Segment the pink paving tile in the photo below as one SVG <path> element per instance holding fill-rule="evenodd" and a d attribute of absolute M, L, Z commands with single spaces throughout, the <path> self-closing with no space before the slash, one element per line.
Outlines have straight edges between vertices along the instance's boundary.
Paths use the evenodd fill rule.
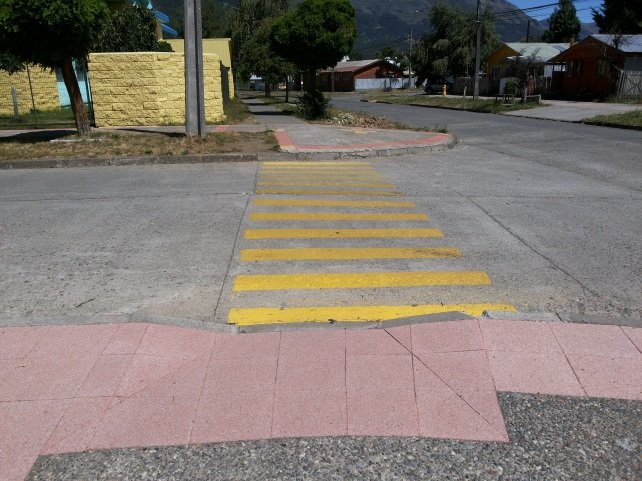
<path fill-rule="evenodd" d="M 69 325 L 65 326 L 51 326 L 45 338 L 40 341 L 30 353 L 29 357 L 35 359 L 47 359 L 65 357 L 79 357 L 96 356 L 103 352 L 106 346 L 117 329 L 117 325 Z"/>
<path fill-rule="evenodd" d="M 214 394 L 224 392 L 267 391 L 272 391 L 275 389 L 277 369 L 277 358 L 266 358 L 264 359 L 226 360 L 212 360 L 209 366 L 203 389 L 203 394 Z"/>
<path fill-rule="evenodd" d="M 201 330 L 161 325 L 149 325 L 141 340 L 136 353 L 150 355 L 170 357 L 178 357 L 186 359 L 209 358 L 216 335 L 212 332 Z"/>
<path fill-rule="evenodd" d="M 190 393 L 185 395 L 178 395 L 174 394 L 163 397 L 141 395 L 124 399 L 114 405 L 105 414 L 97 426 L 96 432 L 88 448 L 93 449 L 163 445 L 184 444 L 188 442 L 193 419 L 195 415 L 199 396 Z"/>
<path fill-rule="evenodd" d="M 198 396 L 202 389 L 207 369 L 208 359 L 159 358 L 154 356 L 135 355 L 121 382 L 116 391 L 116 396 L 154 396 L 161 397 L 171 395 L 187 395 Z"/>
<path fill-rule="evenodd" d="M 18 402 L 0 403 L 0 455 L 9 457 L 30 456 L 38 453 L 44 445 L 47 439 L 61 418 L 66 407 L 67 401 L 28 401 L 24 402 Z"/>
<path fill-rule="evenodd" d="M 278 390 L 345 390 L 345 374 L 346 370 L 344 357 L 310 358 L 299 358 L 292 357 L 288 358 L 279 358 L 276 386 Z"/>
<path fill-rule="evenodd" d="M 48 327 L 0 327 L 0 360 L 25 358 L 36 345 L 40 341 L 45 337 L 50 328 Z"/>
<path fill-rule="evenodd" d="M 29 358 L 18 362 L 11 372 L 0 385 L 0 401 L 10 401 L 52 399 L 64 399 L 74 397 L 95 363 L 95 358 L 56 357 L 49 359 L 33 359 Z"/>
<path fill-rule="evenodd" d="M 484 347 L 477 320 L 464 320 L 462 321 L 457 321 L 430 323 L 412 325 L 411 330 L 413 351 L 418 352 L 447 352 L 480 350 L 484 349 Z"/>
<path fill-rule="evenodd" d="M 437 389 L 439 390 L 417 392 L 417 404 L 419 419 L 419 430 L 421 436 L 428 437 L 486 441 L 509 441 L 503 421 L 490 423 L 474 410 L 450 389 Z"/>
<path fill-rule="evenodd" d="M 415 436 L 419 434 L 416 402 L 414 390 L 397 390 L 390 389 L 375 391 L 348 391 L 347 395 L 348 415 L 348 435 L 393 436 Z"/>
<path fill-rule="evenodd" d="M 400 344 L 408 350 L 411 350 L 412 346 L 411 335 L 411 325 L 403 326 L 389 328 L 384 329 Z"/>
<path fill-rule="evenodd" d="M 281 332 L 270 332 L 268 333 L 246 334 L 218 334 L 216 340 L 212 356 L 215 359 L 234 359 L 278 357 Z"/>
<path fill-rule="evenodd" d="M 107 397 L 95 397 L 93 398 L 80 398 L 70 400 L 63 416 L 44 446 L 41 454 L 51 454 L 71 452 L 80 452 L 86 450 L 91 443 L 101 419 L 110 407 L 113 398 Z"/>
<path fill-rule="evenodd" d="M 549 323 L 551 328 L 564 352 L 573 355 L 588 355 L 625 357 L 639 359 L 642 355 L 624 333 L 619 326 L 558 323 Z"/>
<path fill-rule="evenodd" d="M 5 456 L 0 453 L 0 473 L 2 481 L 24 481 L 27 477 L 32 467 L 36 460 L 38 455 L 34 454 L 30 456 Z"/>
<path fill-rule="evenodd" d="M 380 356 L 348 356 L 346 360 L 346 385 L 348 391 L 361 391 L 394 390 L 414 390 L 412 360 L 410 355 L 382 355 Z"/>
<path fill-rule="evenodd" d="M 346 331 L 346 337 L 347 347 L 346 351 L 347 355 L 404 355 L 409 353 L 408 349 L 384 329 L 369 329 L 367 330 L 350 330 Z M 399 333 L 399 337 L 402 338 L 403 334 Z M 409 334 L 409 326 L 407 329 Z"/>
<path fill-rule="evenodd" d="M 638 360 L 627 358 L 607 358 L 599 356 L 568 355 L 572 367 L 577 375 L 588 396 L 627 399 L 642 401 L 642 359 Z"/>
<path fill-rule="evenodd" d="M 0 386 L 2 386 L 2 382 L 11 374 L 16 366 L 17 362 L 16 361 L 20 362 L 20 360 L 12 359 L 10 360 L 0 360 Z"/>
<path fill-rule="evenodd" d="M 104 350 L 103 354 L 134 354 L 139 346 L 140 342 L 148 327 L 148 324 L 119 324 L 117 330 Z"/>
<path fill-rule="evenodd" d="M 450 390 L 473 410 L 477 412 L 486 420 L 494 426 L 504 426 L 503 416 L 497 400 L 494 384 L 490 376 L 490 369 L 485 358 L 483 366 L 477 363 L 469 369 L 465 369 L 460 372 L 457 367 L 465 358 L 453 359 L 453 366 L 448 366 L 448 357 L 444 357 L 429 365 L 434 371 L 416 359 L 414 363 L 415 383 L 417 392 L 437 392 L 446 389 Z M 446 356 L 479 353 L 475 351 L 468 353 L 436 353 L 432 356 Z"/>
<path fill-rule="evenodd" d="M 634 344 L 641 353 L 642 351 L 642 328 L 622 327 L 622 329 L 625 334 Z"/>
<path fill-rule="evenodd" d="M 347 434 L 346 391 L 326 391 L 280 391 L 276 393 L 272 436 L 277 437 L 343 436 Z"/>
<path fill-rule="evenodd" d="M 133 355 L 104 355 L 99 357 L 80 388 L 76 394 L 77 397 L 92 397 L 113 396 L 132 360 Z"/>
<path fill-rule="evenodd" d="M 461 394 L 466 391 L 495 390 L 492 374 L 485 351 L 466 351 L 462 352 L 438 353 L 422 353 L 417 355 L 414 363 L 416 367 L 422 363 L 457 392 Z M 423 390 L 422 378 L 416 379 L 417 389 Z"/>
<path fill-rule="evenodd" d="M 496 351 L 523 352 L 562 352 L 550 328 L 548 323 L 542 322 L 510 321 L 494 320 L 480 320 L 479 322 L 486 349 Z"/>
<path fill-rule="evenodd" d="M 281 333 L 281 337 L 279 357 L 283 358 L 287 357 L 294 358 L 344 357 L 346 346 L 346 334 L 344 329 L 339 330 L 311 331 L 291 331 Z"/>
<path fill-rule="evenodd" d="M 503 391 L 527 393 L 578 396 L 584 396 L 584 393 L 564 355 L 553 353 L 522 353 L 493 351 L 488 353 L 492 371 L 498 391 Z"/>
<path fill-rule="evenodd" d="M 269 438 L 271 433 L 272 417 L 274 398 L 274 391 L 253 391 L 249 392 L 234 392 L 211 394 L 204 394 L 201 399 L 190 439 L 190 443 L 198 443 L 249 440 Z"/>

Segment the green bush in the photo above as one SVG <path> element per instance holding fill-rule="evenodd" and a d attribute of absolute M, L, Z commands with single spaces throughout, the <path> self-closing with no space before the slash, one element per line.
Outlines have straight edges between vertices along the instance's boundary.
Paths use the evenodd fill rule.
<path fill-rule="evenodd" d="M 297 102 L 296 108 L 297 114 L 307 120 L 323 119 L 328 117 L 328 111 L 330 103 L 330 99 L 324 96 L 322 92 L 316 89 L 314 90 L 304 92 Z"/>

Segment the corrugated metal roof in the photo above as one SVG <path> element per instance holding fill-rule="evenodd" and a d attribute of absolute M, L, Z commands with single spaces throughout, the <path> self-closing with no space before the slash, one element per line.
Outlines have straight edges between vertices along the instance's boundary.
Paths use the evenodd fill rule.
<path fill-rule="evenodd" d="M 508 47 L 514 50 L 524 57 L 533 57 L 536 61 L 545 62 L 569 48 L 569 43 L 536 43 L 514 42 L 512 43 L 505 43 Z"/>
<path fill-rule="evenodd" d="M 642 53 L 642 35 L 624 35 L 602 34 L 593 34 L 592 37 L 612 47 L 618 46 L 617 48 L 624 53 Z"/>
<path fill-rule="evenodd" d="M 369 59 L 371 60 L 350 61 L 338 62 L 334 69 L 326 69 L 321 72 L 332 72 L 330 71 L 339 72 L 350 72 L 358 70 L 380 61 L 379 59 Z"/>

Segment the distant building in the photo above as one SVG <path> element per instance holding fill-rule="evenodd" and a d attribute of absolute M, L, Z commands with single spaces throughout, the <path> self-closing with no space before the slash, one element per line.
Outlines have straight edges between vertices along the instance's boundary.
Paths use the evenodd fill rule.
<path fill-rule="evenodd" d="M 404 86 L 404 75 L 402 70 L 395 65 L 385 60 L 379 59 L 370 59 L 372 60 L 348 61 L 344 61 L 340 62 L 333 68 L 322 70 L 319 75 L 319 80 L 318 85 L 321 90 L 328 91 L 348 91 L 374 89 L 395 88 L 401 88 L 407 85 L 407 78 Z"/>
<path fill-rule="evenodd" d="M 548 63 L 553 66 L 562 66 L 562 74 L 554 81 L 555 85 L 564 96 L 571 97 L 602 97 L 615 93 L 621 88 L 628 89 L 620 85 L 626 77 L 634 83 L 642 76 L 642 35 L 627 35 L 593 34 L 556 56 L 550 59 Z M 635 89 L 635 84 L 630 87 Z"/>
<path fill-rule="evenodd" d="M 544 65 L 552 58 L 569 48 L 569 43 L 535 43 L 513 42 L 511 43 L 504 43 L 489 55 L 486 60 L 487 66 L 486 73 L 488 78 L 493 79 L 500 79 L 506 76 L 507 70 L 509 74 L 516 61 L 528 61 L 532 66 L 532 72 L 529 72 L 533 78 L 546 74 Z"/>

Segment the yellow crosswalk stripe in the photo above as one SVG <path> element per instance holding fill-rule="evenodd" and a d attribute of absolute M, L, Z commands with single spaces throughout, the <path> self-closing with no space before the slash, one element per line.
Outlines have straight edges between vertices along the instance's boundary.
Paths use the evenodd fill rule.
<path fill-rule="evenodd" d="M 240 259 L 245 262 L 260 261 L 319 260 L 346 260 L 369 259 L 402 259 L 425 258 L 454 258 L 461 257 L 462 253 L 458 249 L 446 247 L 428 248 L 423 247 L 411 248 L 294 248 L 270 249 L 245 249 L 240 251 Z"/>
<path fill-rule="evenodd" d="M 319 212 L 258 212 L 256 213 L 251 213 L 249 217 L 250 221 L 428 221 L 428 215 L 421 213 L 341 213 Z"/>
<path fill-rule="evenodd" d="M 331 161 L 321 162 L 299 161 L 289 161 L 285 162 L 271 161 L 262 162 L 262 166 L 277 166 L 282 167 L 291 166 L 319 166 L 334 165 L 339 166 L 348 165 L 371 166 L 370 162 L 362 161 Z"/>
<path fill-rule="evenodd" d="M 462 271 L 440 272 L 427 271 L 423 272 L 372 272 L 350 273 L 307 273 L 285 274 L 240 275 L 235 278 L 233 291 L 289 290 L 300 289 L 343 289 L 397 287 L 426 286 L 441 286 L 486 285 L 491 283 L 490 279 L 485 272 L 468 272 Z"/>
<path fill-rule="evenodd" d="M 398 192 L 388 191 L 373 191 L 351 190 L 307 189 L 291 189 L 269 188 L 257 188 L 256 194 L 272 194 L 295 195 L 310 195 L 333 196 L 349 195 L 360 196 L 365 196 L 369 197 L 374 196 L 397 196 L 402 195 Z"/>
<path fill-rule="evenodd" d="M 382 180 L 386 181 L 386 178 L 378 174 L 370 173 L 348 174 L 309 173 L 292 173 L 284 172 L 282 173 L 264 173 L 260 175 L 260 180 L 340 180 Z"/>
<path fill-rule="evenodd" d="M 348 207 L 371 208 L 413 208 L 417 206 L 414 202 L 398 201 L 377 201 L 355 200 L 333 200 L 311 199 L 254 199 L 253 204 L 257 206 L 312 206 L 335 207 Z"/>
<path fill-rule="evenodd" d="M 287 167 L 268 167 L 270 168 L 263 167 L 260 171 L 261 174 L 270 173 L 281 173 L 285 172 L 300 173 L 330 173 L 339 174 L 370 173 L 374 174 L 379 172 L 377 170 L 371 167 L 348 167 L 350 166 L 342 167 L 314 167 L 292 166 Z"/>
<path fill-rule="evenodd" d="M 484 311 L 500 311 L 515 312 L 516 308 L 509 304 L 427 304 L 423 305 L 395 305 L 348 306 L 344 307 L 324 306 L 284 308 L 234 308 L 230 310 L 228 319 L 229 323 L 246 326 L 251 325 L 278 324 L 312 322 L 352 322 L 385 321 L 406 317 L 425 315 L 449 312 L 460 312 L 470 316 L 477 317 L 481 316 Z"/>
<path fill-rule="evenodd" d="M 275 239 L 298 238 L 441 238 L 445 235 L 439 230 L 434 228 L 412 229 L 404 229 L 399 229 L 248 229 L 244 231 L 244 239 Z"/>
<path fill-rule="evenodd" d="M 386 183 L 367 183 L 355 181 L 328 181 L 324 180 L 312 181 L 304 181 L 300 180 L 296 181 L 258 181 L 256 185 L 265 186 L 322 186 L 337 187 L 341 186 L 352 187 L 380 188 L 387 189 L 395 188 L 394 184 Z"/>

